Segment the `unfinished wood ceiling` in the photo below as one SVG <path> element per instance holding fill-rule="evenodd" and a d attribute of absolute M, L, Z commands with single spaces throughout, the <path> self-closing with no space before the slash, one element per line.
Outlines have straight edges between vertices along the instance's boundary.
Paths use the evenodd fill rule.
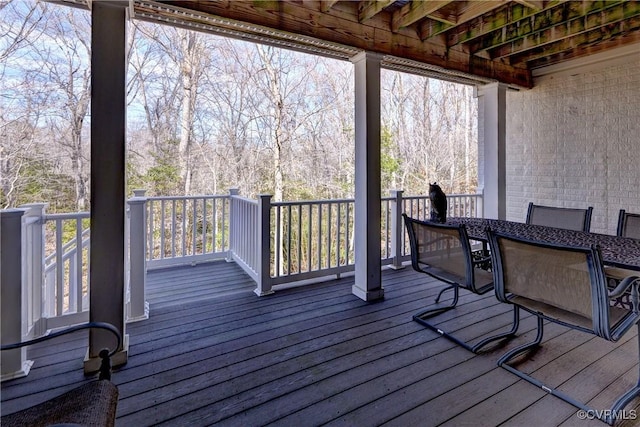
<path fill-rule="evenodd" d="M 381 0 L 377 1 L 253 1 L 241 0 L 221 1 L 187 0 L 165 1 L 143 1 L 135 0 L 135 13 L 147 18 L 160 17 L 168 22 L 213 26 L 219 29 L 275 41 L 280 39 L 301 47 L 324 49 L 338 56 L 349 56 L 355 51 L 365 50 L 386 55 L 389 63 L 400 63 L 404 60 L 429 66 L 523 87 L 532 87 L 531 69 L 553 64 L 640 41 L 640 1 L 540 1 L 534 0 L 500 1 Z M 294 35 L 304 36 L 295 40 Z"/>

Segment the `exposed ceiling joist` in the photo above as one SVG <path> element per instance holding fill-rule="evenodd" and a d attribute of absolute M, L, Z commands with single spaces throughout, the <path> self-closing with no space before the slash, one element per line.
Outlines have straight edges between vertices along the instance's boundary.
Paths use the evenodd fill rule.
<path fill-rule="evenodd" d="M 446 5 L 452 2 L 445 0 L 441 1 L 435 0 L 426 0 L 428 1 L 414 2 L 409 2 L 400 9 L 394 12 L 392 18 L 392 24 L 391 28 L 393 32 L 397 32 L 401 28 L 406 27 L 420 20 L 437 11 Z"/>
<path fill-rule="evenodd" d="M 540 0 L 367 0 L 363 1 L 337 0 L 282 0 L 278 1 L 226 0 L 132 0 L 136 17 L 200 30 L 345 59 L 363 50 L 374 52 L 410 63 L 396 66 L 408 70 L 418 64 L 424 64 L 429 75 L 446 72 L 452 75 L 474 76 L 467 81 L 499 81 L 516 87 L 532 87 L 532 70 L 621 46 L 630 46 L 640 42 L 640 1 Z M 87 5 L 85 0 L 61 0 L 68 3 Z"/>

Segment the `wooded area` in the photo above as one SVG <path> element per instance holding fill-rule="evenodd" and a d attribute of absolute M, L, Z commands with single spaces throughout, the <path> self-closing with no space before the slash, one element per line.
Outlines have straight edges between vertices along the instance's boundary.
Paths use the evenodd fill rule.
<path fill-rule="evenodd" d="M 245 197 L 265 193 L 274 194 L 273 201 L 354 197 L 354 85 L 352 63 L 165 26 L 133 20 L 129 22 L 128 47 L 128 194 L 135 188 L 148 188 L 147 195 L 223 194 L 236 187 Z M 2 100 L 0 104 L 0 204 L 4 209 L 32 202 L 49 202 L 48 212 L 88 211 L 90 205 L 90 15 L 89 11 L 32 0 L 0 1 L 0 71 Z M 447 193 L 475 193 L 477 182 L 477 104 L 471 87 L 383 69 L 382 76 L 382 190 L 403 189 L 406 194 L 426 193 L 428 182 L 437 181 Z"/>

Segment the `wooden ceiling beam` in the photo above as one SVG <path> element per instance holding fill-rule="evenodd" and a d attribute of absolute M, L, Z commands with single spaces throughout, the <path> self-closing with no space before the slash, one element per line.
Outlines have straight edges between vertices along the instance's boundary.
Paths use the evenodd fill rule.
<path fill-rule="evenodd" d="M 335 3 L 337 3 L 338 0 L 321 0 L 320 3 L 320 10 L 325 13 L 329 11 Z"/>
<path fill-rule="evenodd" d="M 549 64 L 554 62 L 553 57 L 557 63 L 558 58 L 567 59 L 579 57 L 593 52 L 594 47 L 596 48 L 601 44 L 607 44 L 607 46 L 620 46 L 631 43 L 636 43 L 640 38 L 640 15 L 630 19 L 581 33 L 575 36 L 544 45 L 534 47 L 509 57 L 509 63 L 524 66 L 533 63 L 540 63 Z"/>
<path fill-rule="evenodd" d="M 640 32 L 636 31 L 596 43 L 592 45 L 579 47 L 551 56 L 542 56 L 535 59 L 531 58 L 521 64 L 528 66 L 531 70 L 555 64 L 565 61 L 579 58 L 583 58 L 593 54 L 630 45 L 640 45 Z"/>
<path fill-rule="evenodd" d="M 640 2 L 622 2 L 612 5 L 608 4 L 602 9 L 593 9 L 588 15 L 568 21 L 563 21 L 539 31 L 532 31 L 515 35 L 504 44 L 489 49 L 489 59 L 498 59 L 522 53 L 530 49 L 558 42 L 567 38 L 574 37 L 580 34 L 603 27 L 605 32 L 620 23 L 635 17 L 640 17 Z"/>
<path fill-rule="evenodd" d="M 466 23 L 491 11 L 500 7 L 505 4 L 509 0 L 490 0 L 486 1 L 472 1 L 468 2 L 466 6 L 460 10 L 456 23 L 458 25 Z"/>
<path fill-rule="evenodd" d="M 544 9 L 544 1 L 540 0 L 514 0 L 517 2 L 531 9 L 539 11 Z"/>
<path fill-rule="evenodd" d="M 357 13 L 357 4 L 341 2 L 331 9 L 329 13 L 321 13 L 317 2 L 313 8 L 305 2 L 280 1 L 276 2 L 230 1 L 227 7 L 220 6 L 217 2 L 180 0 L 167 0 L 162 3 L 181 9 L 189 9 L 239 22 L 247 23 L 269 28 L 291 34 L 298 34 L 367 51 L 409 59 L 415 61 L 498 81 L 515 86 L 530 88 L 533 83 L 530 71 L 498 62 L 492 62 L 484 58 L 475 58 L 459 49 L 446 48 L 443 43 L 436 43 L 432 41 L 421 41 L 413 31 L 393 33 L 386 21 L 368 20 L 366 25 L 358 22 Z M 198 17 L 181 16 L 180 19 L 202 24 Z M 339 6 L 342 8 L 353 7 L 352 13 L 345 13 L 346 9 L 334 12 Z M 251 35 L 251 26 L 245 26 L 242 31 Z M 224 24 L 217 22 L 216 27 L 224 28 Z M 237 31 L 237 26 L 231 24 L 229 28 Z M 277 38 L 277 32 L 270 37 Z"/>
<path fill-rule="evenodd" d="M 457 26 L 447 33 L 447 45 L 450 47 L 465 43 L 469 43 L 475 39 L 485 36 L 490 33 L 502 29 L 515 22 L 534 15 L 540 12 L 518 3 L 507 3 L 497 7 L 482 15 L 464 24 Z M 565 2 L 564 1 L 548 2 L 543 11 Z"/>
<path fill-rule="evenodd" d="M 371 0 L 369 1 L 360 1 L 358 8 L 358 21 L 362 23 L 369 19 L 373 18 L 376 15 L 386 7 L 394 3 L 395 0 Z"/>
<path fill-rule="evenodd" d="M 392 32 L 397 32 L 401 28 L 406 27 L 420 20 L 437 11 L 444 6 L 452 2 L 451 0 L 425 0 L 421 1 L 411 1 L 398 10 L 393 13 L 391 26 Z"/>
<path fill-rule="evenodd" d="M 422 40 L 441 34 L 456 25 L 461 25 L 487 13 L 505 4 L 509 0 L 489 0 L 487 1 L 476 1 L 468 2 L 459 10 L 457 15 L 454 19 L 442 20 L 438 19 L 435 13 L 430 15 L 428 20 L 420 24 L 420 28 L 419 33 Z M 437 20 L 438 22 L 431 21 L 431 19 Z"/>

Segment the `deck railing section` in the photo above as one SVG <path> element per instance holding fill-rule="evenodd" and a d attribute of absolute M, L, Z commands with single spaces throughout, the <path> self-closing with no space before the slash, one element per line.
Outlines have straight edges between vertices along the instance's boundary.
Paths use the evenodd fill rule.
<path fill-rule="evenodd" d="M 137 190 L 135 196 L 128 201 L 126 235 L 127 321 L 133 321 L 148 318 L 148 306 L 145 296 L 146 269 L 182 264 L 190 264 L 223 258 L 236 261 L 257 283 L 256 294 L 261 295 L 273 293 L 273 286 L 354 271 L 354 199 L 283 202 L 271 202 L 271 196 L 265 194 L 253 200 L 241 196 L 233 189 L 228 195 L 178 197 L 145 197 L 143 190 Z M 20 215 L 18 222 L 7 219 L 11 224 L 19 224 L 22 265 L 14 275 L 22 278 L 26 303 L 24 324 L 27 335 L 40 335 L 46 330 L 88 320 L 89 270 L 89 213 L 45 214 L 46 204 L 30 204 L 15 210 L 3 211 L 3 218 Z M 381 232 L 380 251 L 382 264 L 400 269 L 409 257 L 408 239 L 401 218 L 403 211 L 410 216 L 423 219 L 429 217 L 430 207 L 428 196 L 404 196 L 402 191 L 392 191 L 390 196 L 381 199 Z M 448 195 L 449 216 L 482 216 L 482 195 Z M 3 248 L 16 247 L 16 243 L 3 240 Z"/>
<path fill-rule="evenodd" d="M 230 258 L 243 265 L 246 272 L 256 281 L 258 277 L 259 265 L 259 246 L 255 244 L 258 240 L 258 235 L 259 201 L 242 197 L 234 190 L 230 202 L 230 211 L 233 219 L 230 232 Z"/>
<path fill-rule="evenodd" d="M 229 197 L 225 195 L 214 195 L 212 196 L 152 197 L 147 198 L 148 226 L 147 234 L 148 244 L 147 262 L 149 268 L 164 267 L 179 264 L 196 263 L 200 261 L 226 257 L 228 249 L 229 205 Z"/>
<path fill-rule="evenodd" d="M 354 260 L 353 241 L 354 199 L 340 199 L 338 200 L 282 202 L 271 203 L 271 236 L 270 277 L 273 285 L 288 282 L 294 275 L 298 281 L 353 270 Z"/>
<path fill-rule="evenodd" d="M 44 214 L 45 245 L 43 301 L 43 318 L 47 319 L 46 329 L 55 328 L 81 322 L 88 321 L 88 299 L 89 287 L 88 283 L 89 269 L 89 212 L 66 214 Z"/>

